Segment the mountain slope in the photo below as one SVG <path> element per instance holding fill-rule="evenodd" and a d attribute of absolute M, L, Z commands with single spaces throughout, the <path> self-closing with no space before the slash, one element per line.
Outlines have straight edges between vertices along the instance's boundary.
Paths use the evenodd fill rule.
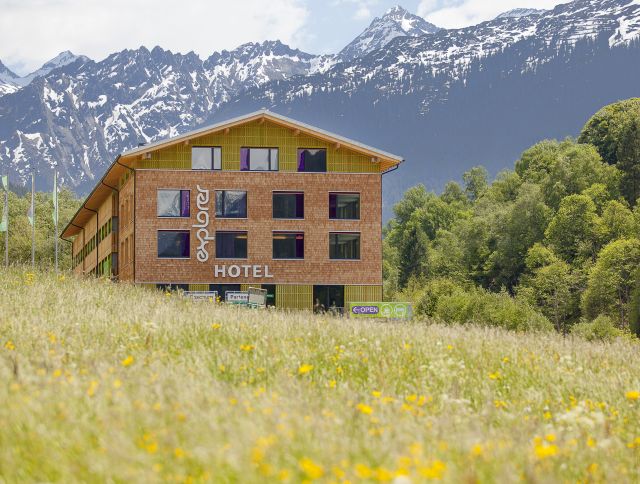
<path fill-rule="evenodd" d="M 417 37 L 434 33 L 440 30 L 439 28 L 420 17 L 412 14 L 400 6 L 396 6 L 388 10 L 382 17 L 374 19 L 368 28 L 357 37 L 340 52 L 338 57 L 343 61 L 349 61 L 362 56 L 377 49 L 382 48 L 394 39 L 398 37 Z"/>
<path fill-rule="evenodd" d="M 474 164 L 483 163 L 494 173 L 511 164 L 520 151 L 542 137 L 560 137 L 575 134 L 588 115 L 602 105 L 621 98 L 640 95 L 638 83 L 640 12 L 640 0 L 578 0 L 535 15 L 501 17 L 475 26 L 412 37 L 403 33 L 379 49 L 346 62 L 331 56 L 313 56 L 277 42 L 244 45 L 232 51 L 217 52 L 204 61 L 194 54 L 177 54 L 158 48 L 121 51 L 99 62 L 75 62 L 56 69 L 18 91 L 0 98 L 0 163 L 8 168 L 13 182 L 25 182 L 31 170 L 36 170 L 41 188 L 47 187 L 53 167 L 57 164 L 66 184 L 81 192 L 89 190 L 116 154 L 137 144 L 171 136 L 226 117 L 266 107 L 405 156 L 408 162 L 396 173 L 385 177 L 386 204 L 390 205 L 408 183 L 423 182 L 436 189 Z"/>

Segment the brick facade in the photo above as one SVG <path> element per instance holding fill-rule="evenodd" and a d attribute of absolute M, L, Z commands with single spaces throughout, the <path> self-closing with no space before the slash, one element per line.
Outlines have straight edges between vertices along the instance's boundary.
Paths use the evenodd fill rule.
<path fill-rule="evenodd" d="M 177 170 L 136 170 L 135 218 L 136 222 L 135 239 L 136 283 L 209 283 L 382 285 L 381 196 L 381 174 L 286 173 L 274 172 L 201 172 Z M 209 244 L 210 259 L 205 263 L 199 262 L 195 257 L 197 244 L 196 235 L 196 196 L 198 186 L 211 191 L 209 206 L 210 219 L 209 230 L 212 235 L 217 230 L 236 230 L 248 232 L 248 259 L 237 260 L 215 259 L 215 241 Z M 162 229 L 191 230 L 191 259 L 157 259 L 157 231 Z M 190 219 L 157 218 L 157 189 L 191 189 Z M 247 191 L 247 219 L 219 219 L 215 217 L 214 192 L 218 189 Z M 304 233 L 305 260 L 273 260 L 272 255 L 273 231 L 299 231 Z M 301 220 L 288 220 L 274 219 L 272 212 L 272 191 L 295 191 L 304 193 L 305 218 Z M 361 259 L 357 261 L 330 260 L 329 255 L 329 232 L 357 232 L 361 234 L 360 249 Z M 360 192 L 361 220 L 329 220 L 329 196 L 330 192 Z M 273 278 L 238 277 L 214 278 L 214 267 L 216 265 L 268 265 Z"/>

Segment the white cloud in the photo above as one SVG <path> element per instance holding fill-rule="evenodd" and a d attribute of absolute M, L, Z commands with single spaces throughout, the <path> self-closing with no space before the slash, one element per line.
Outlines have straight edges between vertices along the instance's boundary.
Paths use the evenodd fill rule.
<path fill-rule="evenodd" d="M 113 52 L 127 48 L 137 48 L 142 45 L 152 48 L 156 45 L 177 52 L 194 51 L 204 58 L 217 50 L 232 49 L 243 43 L 278 39 L 285 43 L 296 45 L 301 38 L 303 27 L 309 15 L 304 0 L 181 0 L 156 0 L 152 2 L 141 0 L 0 0 L 0 59 L 7 65 L 22 66 L 25 73 L 39 68 L 42 63 L 66 49 L 99 60 Z"/>
<path fill-rule="evenodd" d="M 372 17 L 372 7 L 376 6 L 379 2 L 379 0 L 334 0 L 333 5 L 338 5 L 347 4 L 354 5 L 356 9 L 353 15 L 354 19 L 359 21 L 368 19 Z"/>
<path fill-rule="evenodd" d="M 418 7 L 418 14 L 424 17 L 429 21 L 441 27 L 448 28 L 458 28 L 476 24 L 494 18 L 501 13 L 516 8 L 524 7 L 529 8 L 548 9 L 563 2 L 559 0 L 444 0 L 422 0 Z"/>

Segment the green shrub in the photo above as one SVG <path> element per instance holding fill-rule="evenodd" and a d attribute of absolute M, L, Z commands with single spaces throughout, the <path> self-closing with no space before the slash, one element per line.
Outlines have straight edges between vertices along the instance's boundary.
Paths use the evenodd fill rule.
<path fill-rule="evenodd" d="M 440 298 L 444 296 L 450 296 L 457 291 L 462 290 L 460 285 L 451 279 L 445 278 L 437 278 L 427 282 L 423 288 L 416 302 L 415 311 L 417 315 L 431 317 L 435 316 L 436 307 Z"/>
<path fill-rule="evenodd" d="M 440 296 L 433 316 L 447 323 L 474 324 L 485 326 L 500 327 L 506 329 L 520 331 L 553 331 L 553 326 L 547 318 L 539 313 L 523 300 L 515 299 L 505 293 L 492 293 L 479 288 L 467 292 L 458 290 L 449 295 Z"/>
<path fill-rule="evenodd" d="M 613 319 L 606 315 L 602 314 L 590 322 L 584 321 L 572 326 L 571 333 L 581 337 L 589 341 L 611 341 L 618 337 L 625 336 L 626 333 L 616 327 Z"/>

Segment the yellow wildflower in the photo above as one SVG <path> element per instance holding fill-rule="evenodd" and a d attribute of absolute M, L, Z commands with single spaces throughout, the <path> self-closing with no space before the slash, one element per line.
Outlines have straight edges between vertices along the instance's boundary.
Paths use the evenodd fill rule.
<path fill-rule="evenodd" d="M 373 408 L 368 405 L 361 403 L 359 403 L 356 407 L 358 411 L 359 411 L 363 414 L 367 415 L 371 415 L 373 412 Z"/>
<path fill-rule="evenodd" d="M 219 329 L 221 326 L 221 324 L 217 323 L 213 323 L 211 326 L 212 329 L 215 330 Z"/>
<path fill-rule="evenodd" d="M 180 459 L 184 457 L 185 455 L 185 453 L 183 449 L 179 447 L 178 447 L 174 449 L 174 454 L 176 458 Z"/>
<path fill-rule="evenodd" d="M 556 441 L 556 437 L 555 434 L 547 434 L 545 437 L 545 439 L 549 442 L 554 442 Z"/>
<path fill-rule="evenodd" d="M 625 395 L 627 399 L 631 401 L 635 401 L 640 399 L 640 391 L 627 391 Z"/>
<path fill-rule="evenodd" d="M 427 479 L 437 480 L 442 479 L 443 475 L 446 470 L 446 466 L 443 462 L 439 460 L 434 460 L 430 466 L 421 467 L 417 470 L 421 476 Z"/>
<path fill-rule="evenodd" d="M 492 380 L 499 380 L 501 377 L 501 375 L 499 371 L 495 371 L 497 372 L 491 373 L 487 376 Z"/>
<path fill-rule="evenodd" d="M 240 349 L 245 352 L 250 352 L 254 350 L 255 348 L 255 346 L 253 345 L 245 344 L 240 346 Z"/>
<path fill-rule="evenodd" d="M 7 350 L 11 351 L 15 350 L 15 344 L 10 340 L 6 342 L 4 346 Z"/>
<path fill-rule="evenodd" d="M 481 444 L 475 444 L 471 449 L 471 454 L 474 456 L 478 457 L 483 455 L 484 451 L 484 450 Z"/>
<path fill-rule="evenodd" d="M 317 479 L 321 478 L 324 474 L 324 470 L 322 466 L 316 463 L 310 458 L 304 457 L 299 462 L 300 469 L 304 472 L 309 479 Z"/>
<path fill-rule="evenodd" d="M 312 371 L 314 368 L 314 366 L 309 364 L 302 364 L 298 369 L 298 373 L 299 375 L 303 375 L 308 373 Z"/>
<path fill-rule="evenodd" d="M 125 367 L 127 367 L 133 364 L 134 360 L 134 358 L 130 355 L 121 361 L 121 365 Z"/>
<path fill-rule="evenodd" d="M 95 380 L 92 380 L 89 385 L 89 387 L 87 390 L 87 395 L 91 397 L 94 395 L 99 385 L 99 382 Z"/>
<path fill-rule="evenodd" d="M 557 455 L 558 451 L 558 447 L 554 444 L 540 443 L 536 443 L 534 448 L 534 452 L 537 458 L 542 460 L 543 459 Z"/>
<path fill-rule="evenodd" d="M 361 479 L 367 479 L 371 477 L 373 473 L 372 469 L 370 469 L 367 465 L 363 464 L 356 464 L 354 470 L 357 477 Z"/>
<path fill-rule="evenodd" d="M 337 381 L 335 380 L 330 380 L 328 383 L 328 387 L 331 388 L 335 388 L 337 384 Z"/>

